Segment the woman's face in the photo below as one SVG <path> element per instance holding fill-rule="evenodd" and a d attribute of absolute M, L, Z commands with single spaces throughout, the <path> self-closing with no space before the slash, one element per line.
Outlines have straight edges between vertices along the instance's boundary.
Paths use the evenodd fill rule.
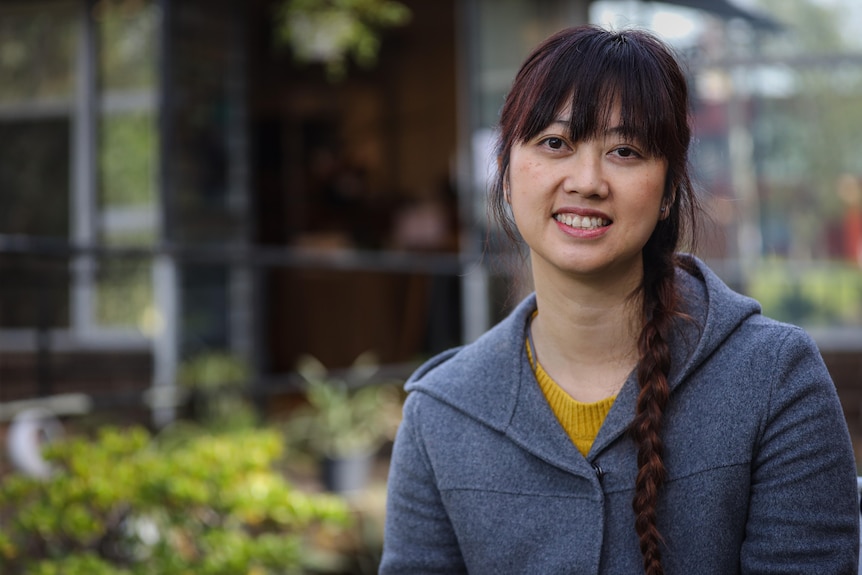
<path fill-rule="evenodd" d="M 667 171 L 666 159 L 648 155 L 644 144 L 624 136 L 619 129 L 619 112 L 614 110 L 607 131 L 592 139 L 574 142 L 568 136 L 569 110 L 564 110 L 553 123 L 529 141 L 515 144 L 511 149 L 508 173 L 508 196 L 517 228 L 531 250 L 534 277 L 537 282 L 549 274 L 563 274 L 573 277 L 617 280 L 625 276 L 638 284 L 643 273 L 641 252 L 660 218 Z"/>

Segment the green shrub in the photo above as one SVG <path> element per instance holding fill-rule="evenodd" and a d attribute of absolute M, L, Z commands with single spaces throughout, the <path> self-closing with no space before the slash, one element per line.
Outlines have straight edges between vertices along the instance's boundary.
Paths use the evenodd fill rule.
<path fill-rule="evenodd" d="M 862 275 L 858 266 L 839 262 L 820 262 L 806 263 L 776 258 L 768 258 L 761 261 L 749 277 L 746 292 L 760 302 L 766 315 L 807 327 L 840 326 L 844 325 L 855 326 L 862 322 Z"/>
<path fill-rule="evenodd" d="M 44 451 L 56 470 L 47 481 L 12 474 L 0 481 L 0 572 L 9 575 L 258 575 L 294 573 L 302 570 L 306 548 L 314 534 L 333 537 L 347 529 L 350 518 L 344 502 L 334 496 L 305 493 L 294 488 L 274 467 L 283 451 L 280 435 L 272 431 L 252 430 L 223 435 L 177 434 L 154 438 L 146 430 L 106 428 L 95 439 L 73 438 L 51 445 Z"/>

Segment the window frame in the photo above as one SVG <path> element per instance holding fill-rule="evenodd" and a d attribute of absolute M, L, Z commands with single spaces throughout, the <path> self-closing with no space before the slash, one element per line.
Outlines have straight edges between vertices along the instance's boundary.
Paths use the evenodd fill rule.
<path fill-rule="evenodd" d="M 106 326 L 99 323 L 97 316 L 97 275 L 98 259 L 111 251 L 100 244 L 100 228 L 110 228 L 112 222 L 127 216 L 141 220 L 157 235 L 159 231 L 159 193 L 155 192 L 152 213 L 140 218 L 140 208 L 110 208 L 103 210 L 99 208 L 98 128 L 100 119 L 115 113 L 148 111 L 153 114 L 155 128 L 158 133 L 158 75 L 152 88 L 144 90 L 101 92 L 98 79 L 98 23 L 91 17 L 93 0 L 53 0 L 46 2 L 20 2 L 0 4 L 0 14 L 31 11 L 62 10 L 73 15 L 77 44 L 72 64 L 74 83 L 68 98 L 59 97 L 4 103 L 0 103 L 0 121 L 65 117 L 69 119 L 70 157 L 68 263 L 69 275 L 69 325 L 65 327 L 0 328 L 0 351 L 32 351 L 34 342 L 48 335 L 52 349 L 60 351 L 83 349 L 126 350 L 149 350 L 155 338 L 132 326 Z M 156 272 L 157 262 L 151 262 L 150 272 L 155 302 L 163 297 L 173 297 L 159 279 L 163 274 Z M 158 148 L 154 153 L 155 162 L 160 162 Z M 157 168 L 153 178 L 158 187 Z"/>

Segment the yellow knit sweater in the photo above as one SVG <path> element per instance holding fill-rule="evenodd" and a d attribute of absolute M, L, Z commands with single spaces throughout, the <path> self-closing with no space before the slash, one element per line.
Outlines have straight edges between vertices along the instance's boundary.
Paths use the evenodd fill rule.
<path fill-rule="evenodd" d="M 527 354 L 540 387 L 559 422 L 579 451 L 586 457 L 614 401 L 616 396 L 612 396 L 594 403 L 583 403 L 574 399 L 563 390 L 544 370 L 538 362 L 533 360 L 529 339 L 526 344 Z"/>

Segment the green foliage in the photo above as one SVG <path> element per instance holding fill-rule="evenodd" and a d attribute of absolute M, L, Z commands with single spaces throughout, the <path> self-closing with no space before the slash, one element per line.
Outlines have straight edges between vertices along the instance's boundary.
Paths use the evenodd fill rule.
<path fill-rule="evenodd" d="M 862 274 L 858 267 L 847 264 L 827 263 L 803 265 L 779 259 L 767 259 L 760 263 L 749 279 L 746 292 L 761 303 L 765 314 L 784 321 L 809 327 L 832 325 L 859 325 L 862 321 Z"/>
<path fill-rule="evenodd" d="M 376 63 L 380 45 L 380 34 L 382 29 L 406 24 L 411 16 L 410 10 L 403 4 L 394 0 L 283 0 L 276 16 L 277 35 L 281 41 L 287 43 L 292 49 L 296 60 L 303 63 L 322 61 L 331 80 L 340 80 L 345 76 L 348 56 L 361 66 L 370 67 Z"/>
<path fill-rule="evenodd" d="M 107 90 L 123 90 L 127 91 L 150 89 L 156 84 L 157 72 L 156 59 L 160 10 L 155 2 L 148 2 L 121 0 L 101 0 L 94 9 L 93 14 L 98 25 L 99 41 L 102 49 L 98 51 L 100 80 Z"/>
<path fill-rule="evenodd" d="M 50 10 L 40 9 L 4 10 L 3 17 L 0 21 L 0 102 L 23 102 L 41 99 L 70 97 L 74 92 L 75 78 L 73 65 L 79 31 L 74 16 L 74 5 L 55 5 Z M 25 4 L 21 8 L 31 8 Z"/>
<path fill-rule="evenodd" d="M 156 191 L 155 170 L 158 138 L 156 119 L 151 111 L 106 115 L 101 118 L 100 127 L 99 165 L 101 181 L 101 199 L 104 208 L 135 206 L 155 211 Z"/>
<path fill-rule="evenodd" d="M 58 470 L 48 481 L 10 474 L 0 484 L 0 572 L 9 575 L 29 574 L 40 575 L 220 575 L 247 574 L 263 575 L 299 572 L 304 563 L 304 551 L 313 532 L 341 533 L 351 520 L 343 501 L 332 496 L 303 493 L 294 488 L 274 467 L 284 448 L 279 434 L 272 431 L 249 431 L 227 435 L 199 434 L 153 438 L 145 429 L 102 429 L 96 439 L 74 438 L 49 446 L 45 454 Z"/>
<path fill-rule="evenodd" d="M 371 454 L 394 435 L 401 417 L 401 400 L 399 388 L 391 382 L 372 382 L 378 368 L 371 354 L 362 354 L 343 378 L 333 375 L 315 358 L 308 356 L 302 357 L 297 370 L 307 383 L 306 394 L 308 406 L 294 414 L 287 427 L 288 437 L 317 455 L 333 458 L 354 454 Z"/>
<path fill-rule="evenodd" d="M 256 423 L 257 417 L 252 407 L 242 393 L 250 378 L 250 369 L 245 361 L 228 352 L 208 351 L 194 356 L 184 361 L 178 371 L 178 380 L 181 386 L 192 393 L 195 416 L 205 426 L 215 429 L 237 429 L 248 428 Z"/>
<path fill-rule="evenodd" d="M 35 563 L 27 575 L 132 575 L 132 571 L 124 568 L 113 566 L 93 553 L 85 552 L 78 555 L 52 560 L 45 560 Z"/>
<path fill-rule="evenodd" d="M 230 353 L 217 351 L 201 353 L 190 358 L 183 362 L 179 369 L 178 376 L 179 382 L 183 385 L 193 388 L 215 391 L 227 387 L 233 387 L 244 384 L 250 378 L 250 371 L 246 362 Z"/>
<path fill-rule="evenodd" d="M 98 274 L 96 308 L 98 321 L 101 326 L 145 328 L 144 321 L 146 310 L 153 306 L 153 283 L 151 277 L 151 268 L 150 263 L 142 260 L 120 260 L 104 259 L 99 263 Z"/>

